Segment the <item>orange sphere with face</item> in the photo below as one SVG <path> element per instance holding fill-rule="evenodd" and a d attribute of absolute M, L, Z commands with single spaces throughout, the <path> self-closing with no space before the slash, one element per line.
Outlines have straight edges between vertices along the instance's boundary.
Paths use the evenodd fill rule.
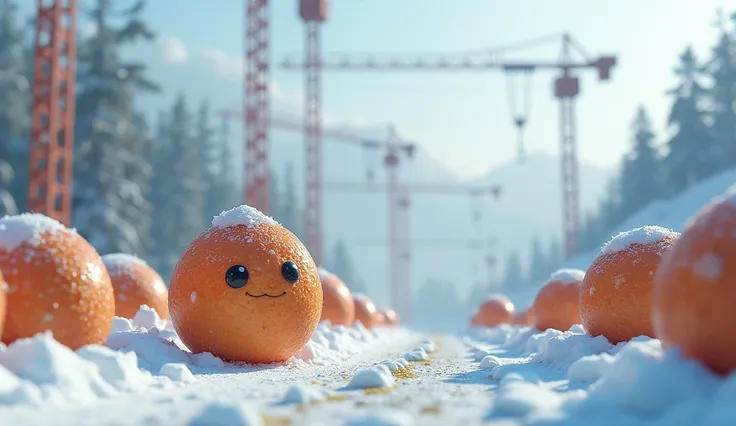
<path fill-rule="evenodd" d="M 652 292 L 654 276 L 662 257 L 677 241 L 680 234 L 669 229 L 653 226 L 647 226 L 622 233 L 616 236 L 603 247 L 600 254 L 588 269 L 582 282 L 579 295 L 579 306 L 582 324 L 586 331 L 593 336 L 603 335 L 614 344 L 642 335 L 656 337 L 652 325 Z"/>
<path fill-rule="evenodd" d="M 486 300 L 479 308 L 477 314 L 477 318 L 479 325 L 490 327 L 494 327 L 505 323 L 509 323 L 514 313 L 515 309 L 513 303 L 506 297 L 502 295 L 493 295 Z"/>
<path fill-rule="evenodd" d="M 321 283 L 323 295 L 323 303 L 321 317 L 320 321 L 329 321 L 331 325 L 338 325 L 349 326 L 353 324 L 355 317 L 355 308 L 352 296 L 350 291 L 343 281 L 335 275 L 323 269 L 319 269 L 319 275 Z"/>
<path fill-rule="evenodd" d="M 716 198 L 698 213 L 671 250 L 665 254 L 655 275 L 653 287 L 653 323 L 656 336 L 662 340 L 664 346 L 678 346 L 684 355 L 700 361 L 717 373 L 727 374 L 736 370 L 736 324 L 733 319 L 736 308 L 736 244 L 736 187 L 732 187 L 726 195 Z"/>
<path fill-rule="evenodd" d="M 0 219 L 0 266 L 7 284 L 7 309 L 2 340 L 8 344 L 20 338 L 31 337 L 38 333 L 50 330 L 57 341 L 73 349 L 92 344 L 104 344 L 112 327 L 115 309 L 115 300 L 110 278 L 98 252 L 81 235 L 45 215 L 27 213 Z"/>
<path fill-rule="evenodd" d="M 170 284 L 169 309 L 174 328 L 185 345 L 194 352 L 209 352 L 225 360 L 253 363 L 266 363 L 283 361 L 291 357 L 309 341 L 319 322 L 323 300 L 322 290 L 316 266 L 309 252 L 294 234 L 257 210 L 249 206 L 240 206 L 222 213 L 213 220 L 211 227 L 196 237 L 185 251 L 174 269 Z"/>
<path fill-rule="evenodd" d="M 358 293 L 353 295 L 355 314 L 355 321 L 362 323 L 363 326 L 369 329 L 378 326 L 378 314 L 377 309 L 374 303 L 370 298 L 363 294 Z"/>
<path fill-rule="evenodd" d="M 533 314 L 533 310 L 531 306 L 521 311 L 515 311 L 510 320 L 510 325 L 523 326 L 531 326 L 533 322 L 532 320 Z"/>
<path fill-rule="evenodd" d="M 390 326 L 394 327 L 399 325 L 399 319 L 397 314 L 394 310 L 387 308 L 386 309 L 382 309 L 380 312 L 382 315 L 384 319 L 384 324 Z"/>
<path fill-rule="evenodd" d="M 168 310 L 168 290 L 160 275 L 143 260 L 131 255 L 122 253 L 104 255 L 102 259 L 110 276 L 115 295 L 115 316 L 132 319 L 140 309 L 141 305 L 146 305 L 155 310 L 161 319 L 167 319 L 169 315 Z"/>
<path fill-rule="evenodd" d="M 567 332 L 573 325 L 581 323 L 579 304 L 579 291 L 585 272 L 577 269 L 560 269 L 552 274 L 537 295 L 533 303 L 533 324 L 535 328 L 541 330 L 554 329 Z"/>

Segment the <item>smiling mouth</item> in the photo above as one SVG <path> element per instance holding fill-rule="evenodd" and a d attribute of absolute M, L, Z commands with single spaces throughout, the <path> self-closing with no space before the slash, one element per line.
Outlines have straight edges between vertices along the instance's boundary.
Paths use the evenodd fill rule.
<path fill-rule="evenodd" d="M 266 293 L 265 293 L 258 295 L 254 295 L 247 292 L 245 294 L 250 297 L 259 298 L 263 297 L 276 298 L 284 296 L 287 294 L 285 290 L 282 294 L 277 295 L 273 295 Z"/>

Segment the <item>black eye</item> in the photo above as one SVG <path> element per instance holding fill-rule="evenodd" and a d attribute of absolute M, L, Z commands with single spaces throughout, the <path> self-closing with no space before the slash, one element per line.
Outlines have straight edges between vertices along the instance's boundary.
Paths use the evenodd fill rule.
<path fill-rule="evenodd" d="M 286 281 L 293 284 L 296 283 L 299 278 L 299 271 L 295 263 L 291 261 L 287 261 L 282 265 L 281 269 L 282 275 Z"/>
<path fill-rule="evenodd" d="M 225 279 L 228 285 L 233 288 L 241 288 L 246 285 L 249 278 L 249 272 L 244 266 L 240 265 L 233 265 L 226 271 Z"/>

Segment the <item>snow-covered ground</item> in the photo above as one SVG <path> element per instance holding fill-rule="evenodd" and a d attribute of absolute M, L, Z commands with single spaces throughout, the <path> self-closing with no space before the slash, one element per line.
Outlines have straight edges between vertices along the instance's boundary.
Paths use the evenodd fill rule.
<path fill-rule="evenodd" d="M 73 352 L 55 342 L 50 334 L 22 340 L 0 350 L 0 424 L 6 425 L 323 425 L 518 425 L 724 425 L 736 423 L 736 377 L 718 378 L 693 361 L 682 359 L 676 350 L 663 350 L 659 341 L 645 338 L 614 346 L 601 337 L 591 338 L 577 325 L 567 332 L 549 330 L 544 332 L 518 327 L 474 329 L 451 335 L 421 335 L 403 328 L 368 330 L 361 327 L 346 328 L 321 325 L 308 345 L 296 356 L 284 364 L 254 366 L 226 364 L 209 354 L 193 355 L 185 350 L 169 325 L 158 319 L 153 310 L 142 309 L 133 321 L 118 318 L 106 346 L 89 346 Z"/>
<path fill-rule="evenodd" d="M 636 228 L 649 225 L 655 225 L 671 229 L 681 233 L 687 221 L 699 210 L 713 198 L 723 193 L 736 182 L 736 170 L 728 170 L 712 177 L 698 184 L 670 199 L 655 201 L 649 204 L 611 231 L 611 236 Z M 571 259 L 565 266 L 586 270 L 601 251 L 597 250 L 582 254 Z M 605 241 L 600 241 L 602 246 Z"/>

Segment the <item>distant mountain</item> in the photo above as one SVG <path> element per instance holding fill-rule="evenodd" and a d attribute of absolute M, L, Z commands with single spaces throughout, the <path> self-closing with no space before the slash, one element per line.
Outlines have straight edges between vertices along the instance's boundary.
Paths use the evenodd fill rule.
<path fill-rule="evenodd" d="M 470 181 L 459 178 L 421 147 L 417 147 L 412 159 L 405 161 L 400 173 L 402 182 L 424 185 L 478 185 L 495 183 L 502 184 L 503 192 L 499 201 L 492 201 L 487 197 L 479 203 L 466 194 L 448 195 L 418 193 L 411 196 L 410 231 L 414 238 L 435 240 L 495 237 L 499 241 L 495 249 L 499 268 L 503 266 L 504 253 L 517 249 L 525 255 L 534 234 L 547 238 L 559 235 L 561 227 L 561 198 L 559 162 L 555 156 L 532 153 L 522 165 L 514 162 L 493 169 L 482 179 Z M 337 239 L 343 239 L 350 247 L 359 273 L 371 288 L 371 294 L 381 303 L 388 303 L 388 252 L 386 246 L 353 244 L 361 240 L 388 240 L 388 207 L 386 195 L 381 193 L 348 193 L 327 190 L 324 196 L 324 214 L 325 238 L 328 249 Z M 482 260 L 486 253 L 456 245 L 446 247 L 417 244 L 413 251 L 412 285 L 415 290 L 432 278 L 453 283 L 462 295 L 479 280 L 487 281 L 487 270 Z M 376 183 L 386 182 L 381 154 L 343 143 L 325 142 L 324 147 L 323 179 L 327 182 L 366 182 L 366 169 L 374 170 Z M 602 196 L 611 172 L 581 163 L 581 203 L 584 208 L 593 208 Z M 271 156 L 275 164 L 293 163 L 298 177 L 303 175 L 301 139 L 282 138 L 283 134 L 276 132 Z M 473 208 L 481 208 L 481 225 L 477 230 L 471 221 Z"/>
<path fill-rule="evenodd" d="M 412 197 L 410 232 L 418 238 L 472 238 L 491 236 L 498 238 L 496 249 L 502 267 L 503 254 L 511 250 L 526 251 L 534 234 L 546 237 L 558 235 L 561 228 L 560 181 L 559 160 L 556 156 L 532 153 L 522 165 L 514 162 L 492 169 L 482 180 L 462 181 L 438 159 L 418 146 L 412 160 L 403 160 L 400 174 L 402 181 L 420 184 L 436 184 L 453 185 L 487 183 L 501 183 L 505 190 L 497 203 L 486 200 L 482 203 L 482 221 L 480 229 L 474 229 L 471 222 L 471 213 L 474 203 L 468 195 L 446 195 L 416 194 Z M 376 193 L 350 193 L 326 191 L 324 198 L 324 221 L 327 250 L 338 238 L 350 243 L 363 239 L 387 239 L 388 209 L 386 194 Z M 157 110 L 169 108 L 175 94 L 182 89 L 191 102 L 206 98 L 210 99 L 213 110 L 237 104 L 239 81 L 215 76 L 205 67 L 188 70 L 169 63 L 152 63 L 151 77 L 163 83 L 166 91 L 164 96 L 139 96 L 138 106 L 153 119 Z M 414 249 L 412 276 L 412 284 L 416 290 L 430 278 L 453 282 L 463 295 L 468 288 L 480 280 L 487 281 L 483 258 L 486 254 L 460 247 L 437 247 L 422 245 Z M 367 171 L 374 170 L 376 183 L 386 182 L 383 153 L 328 139 L 323 146 L 323 177 L 326 182 L 366 182 Z M 370 292 L 381 304 L 388 302 L 388 283 L 387 251 L 385 246 L 352 246 L 351 250 L 359 273 L 371 287 Z M 294 164 L 296 176 L 304 176 L 302 134 L 272 129 L 271 161 L 273 169 L 281 173 L 288 162 Z M 581 201 L 583 207 L 592 207 L 605 190 L 605 184 L 611 172 L 581 163 Z M 242 181 L 242 130 L 238 123 L 232 122 L 232 140 L 236 155 L 232 177 Z M 344 128 L 349 132 L 383 140 L 387 137 L 387 128 L 377 126 L 368 128 Z M 289 117 L 288 112 L 274 104 L 274 115 Z M 219 125 L 219 119 L 212 124 Z"/>

